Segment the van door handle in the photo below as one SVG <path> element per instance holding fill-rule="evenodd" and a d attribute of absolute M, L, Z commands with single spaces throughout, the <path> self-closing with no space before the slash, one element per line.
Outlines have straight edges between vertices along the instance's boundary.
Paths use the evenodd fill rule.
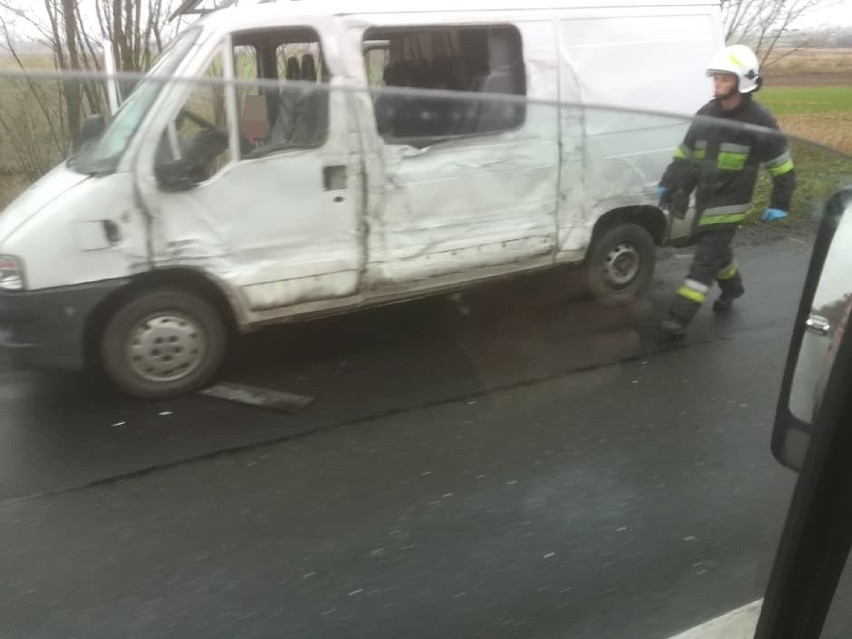
<path fill-rule="evenodd" d="M 334 165 L 323 167 L 323 183 L 325 191 L 339 191 L 347 189 L 347 167 L 344 165 Z"/>

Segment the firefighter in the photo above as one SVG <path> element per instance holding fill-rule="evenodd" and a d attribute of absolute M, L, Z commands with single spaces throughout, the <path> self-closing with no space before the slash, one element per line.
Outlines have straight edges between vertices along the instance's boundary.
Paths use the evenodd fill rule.
<path fill-rule="evenodd" d="M 787 217 L 795 185 L 795 169 L 786 140 L 770 112 L 753 100 L 752 96 L 761 86 L 758 60 L 751 49 L 743 45 L 734 45 L 721 50 L 712 59 L 706 73 L 714 80 L 714 99 L 700 109 L 658 186 L 661 206 L 680 218 L 685 217 L 691 192 L 695 191 L 696 213 L 695 254 L 687 276 L 677 291 L 660 331 L 669 338 L 682 337 L 716 281 L 722 291 L 712 307 L 716 313 L 730 312 L 734 301 L 745 293 L 742 277 L 732 252 L 731 244 L 737 229 L 749 211 L 760 166 L 765 166 L 772 178 L 772 192 L 769 206 L 762 214 L 763 221 L 776 221 Z"/>

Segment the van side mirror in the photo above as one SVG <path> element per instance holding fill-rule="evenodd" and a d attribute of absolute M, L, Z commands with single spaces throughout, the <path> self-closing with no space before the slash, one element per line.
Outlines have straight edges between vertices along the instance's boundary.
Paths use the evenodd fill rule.
<path fill-rule="evenodd" d="M 847 187 L 837 193 L 827 202 L 814 247 L 790 345 L 777 408 L 772 439 L 772 453 L 781 464 L 796 471 L 801 470 L 812 434 L 819 425 L 818 416 L 828 383 L 852 364 L 836 357 L 852 312 L 852 249 L 852 187 Z"/>
<path fill-rule="evenodd" d="M 98 139 L 103 133 L 106 127 L 104 116 L 100 114 L 94 114 L 87 117 L 84 121 L 81 128 L 81 140 L 83 143 L 92 142 Z"/>

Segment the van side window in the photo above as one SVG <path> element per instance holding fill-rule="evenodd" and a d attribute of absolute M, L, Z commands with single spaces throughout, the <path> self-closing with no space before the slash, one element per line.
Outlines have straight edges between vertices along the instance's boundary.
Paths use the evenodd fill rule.
<path fill-rule="evenodd" d="M 231 55 L 236 83 L 230 84 L 221 82 L 224 78 L 225 60 L 222 53 L 217 54 L 174 121 L 166 129 L 158 147 L 156 170 L 164 188 L 180 188 L 184 185 L 205 182 L 229 163 L 295 150 L 321 148 L 328 136 L 329 96 L 325 88 L 329 78 L 318 34 L 310 28 L 287 27 L 283 29 L 261 29 L 231 34 Z M 238 157 L 231 157 L 228 138 L 235 131 L 239 140 Z M 233 122 L 229 120 L 226 106 L 232 97 L 236 106 Z"/>
<path fill-rule="evenodd" d="M 234 33 L 232 37 L 234 74 L 237 81 L 233 88 L 236 100 L 241 159 L 254 159 L 276 153 L 297 150 L 319 148 L 325 144 L 328 135 L 329 95 L 325 87 L 329 78 L 323 59 L 319 37 L 313 30 L 297 28 L 265 29 Z"/>
<path fill-rule="evenodd" d="M 501 95 L 526 97 L 526 80 L 521 35 L 513 26 L 485 26 L 379 28 L 368 30 L 363 41 L 364 61 L 370 87 L 381 88 L 453 91 L 486 94 L 479 98 L 470 96 L 453 99 L 377 91 L 374 95 L 375 114 L 378 131 L 387 142 L 402 142 L 424 138 L 434 139 L 456 136 L 490 134 L 517 129 L 525 122 L 525 105 L 520 100 L 504 99 Z"/>
<path fill-rule="evenodd" d="M 288 27 L 284 29 L 264 29 L 233 33 L 235 71 L 236 77 L 244 86 L 238 87 L 237 106 L 240 116 L 240 131 L 243 142 L 243 159 L 251 159 L 291 150 L 318 148 L 325 144 L 328 132 L 329 95 L 324 86 L 328 81 L 328 72 L 323 59 L 319 36 L 313 29 Z M 249 81 L 260 80 L 254 87 Z"/>
<path fill-rule="evenodd" d="M 270 144 L 293 148 L 317 148 L 325 143 L 328 131 L 329 94 L 326 88 L 318 85 L 328 83 L 327 69 L 324 64 L 318 35 L 307 34 L 294 34 L 280 41 L 275 49 L 278 71 L 278 79 L 282 82 L 270 132 Z"/>

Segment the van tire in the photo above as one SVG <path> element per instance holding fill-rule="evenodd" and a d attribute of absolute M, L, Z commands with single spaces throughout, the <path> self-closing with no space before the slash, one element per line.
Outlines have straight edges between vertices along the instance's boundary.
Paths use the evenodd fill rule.
<path fill-rule="evenodd" d="M 104 371 L 111 382 L 127 394 L 137 397 L 151 399 L 163 399 L 190 393 L 209 383 L 221 367 L 227 348 L 227 332 L 222 316 L 206 299 L 192 292 L 173 288 L 158 288 L 142 292 L 130 298 L 117 308 L 106 324 L 100 346 L 100 353 Z"/>
<path fill-rule="evenodd" d="M 655 243 L 650 233 L 644 227 L 630 223 L 624 223 L 609 228 L 594 240 L 587 266 L 587 283 L 591 293 L 599 303 L 609 306 L 618 306 L 628 304 L 638 298 L 650 283 L 654 271 L 656 252 Z"/>

